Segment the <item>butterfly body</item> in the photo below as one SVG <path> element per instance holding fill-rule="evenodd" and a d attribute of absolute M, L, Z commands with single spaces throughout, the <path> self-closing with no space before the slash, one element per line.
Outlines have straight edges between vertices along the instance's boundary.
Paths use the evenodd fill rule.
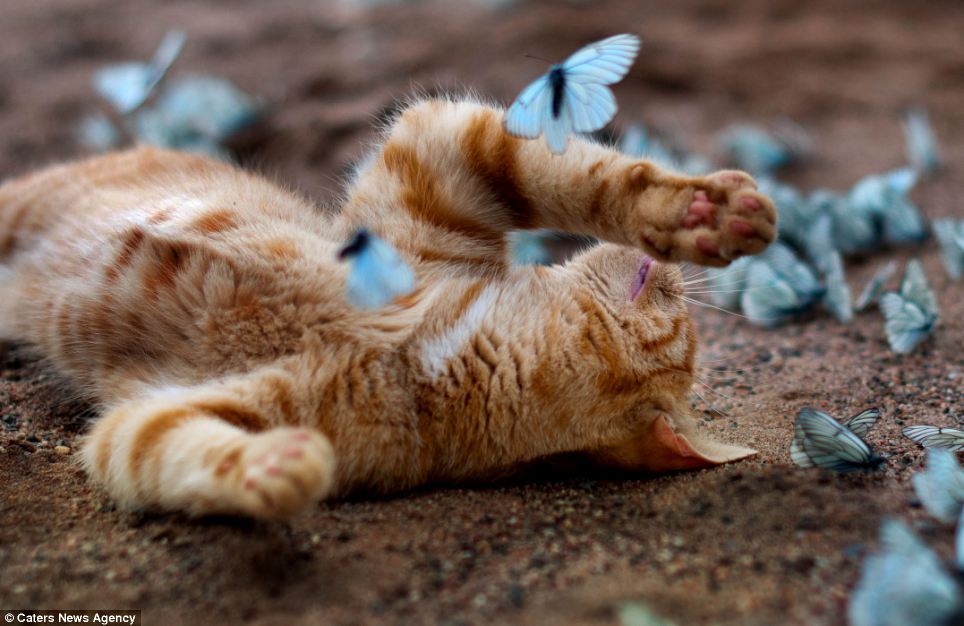
<path fill-rule="evenodd" d="M 564 101 L 566 81 L 565 76 L 565 71 L 562 65 L 558 64 L 551 67 L 547 75 L 548 80 L 551 91 L 551 112 L 553 118 L 558 119 L 561 114 Z"/>
<path fill-rule="evenodd" d="M 504 129 L 512 135 L 533 140 L 543 134 L 551 152 L 558 154 L 564 153 L 570 133 L 586 133 L 600 129 L 613 118 L 617 109 L 614 96 L 607 86 L 623 78 L 637 55 L 640 44 L 638 37 L 629 34 L 615 36 L 586 46 L 572 55 L 564 62 L 551 66 L 548 72 L 534 81 L 523 90 L 509 108 L 504 117 Z"/>

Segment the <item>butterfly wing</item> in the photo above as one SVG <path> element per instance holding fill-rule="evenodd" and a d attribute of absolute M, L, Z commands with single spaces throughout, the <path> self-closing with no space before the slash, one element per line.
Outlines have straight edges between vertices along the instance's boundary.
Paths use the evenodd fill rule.
<path fill-rule="evenodd" d="M 806 263 L 802 262 L 789 247 L 779 242 L 775 242 L 759 257 L 764 260 L 789 284 L 800 297 L 800 299 L 808 304 L 821 295 L 823 291 L 816 276 Z"/>
<path fill-rule="evenodd" d="M 830 262 L 830 257 L 835 248 L 833 238 L 833 220 L 830 214 L 822 213 L 808 228 L 806 236 L 806 253 L 817 269 L 823 272 L 827 272 Z"/>
<path fill-rule="evenodd" d="M 885 293 L 880 299 L 880 308 L 885 318 L 885 332 L 891 349 L 898 354 L 909 354 L 917 344 L 929 335 L 933 324 L 933 319 L 929 316 L 918 306 L 896 293 Z"/>
<path fill-rule="evenodd" d="M 803 442 L 805 436 L 803 432 L 795 430 L 794 436 L 791 442 L 790 451 L 791 461 L 798 466 L 807 468 L 815 466 L 810 457 L 804 449 Z"/>
<path fill-rule="evenodd" d="M 592 132 L 605 126 L 615 115 L 617 108 L 615 99 L 610 89 L 602 85 L 589 83 L 585 85 L 580 85 L 574 81 L 566 79 L 565 96 L 571 121 L 572 130 L 576 132 Z"/>
<path fill-rule="evenodd" d="M 955 453 L 943 448 L 928 448 L 925 470 L 914 475 L 912 481 L 916 494 L 930 514 L 945 523 L 952 523 L 959 517 L 964 499 L 964 475 L 958 463 Z"/>
<path fill-rule="evenodd" d="M 940 245 L 942 260 L 948 275 L 955 280 L 964 276 L 964 221 L 946 218 L 933 220 L 932 227 Z"/>
<path fill-rule="evenodd" d="M 843 426 L 859 437 L 863 437 L 873 426 L 878 420 L 880 416 L 880 412 L 878 408 L 871 408 L 849 418 L 842 423 Z"/>
<path fill-rule="evenodd" d="M 542 120 L 544 135 L 547 145 L 552 153 L 557 154 L 561 154 L 565 151 L 568 141 L 569 136 L 572 131 L 571 104 L 565 97 L 558 117 L 553 116 L 548 109 Z"/>
<path fill-rule="evenodd" d="M 833 250 L 827 259 L 826 288 L 823 299 L 824 305 L 842 323 L 849 323 L 853 317 L 853 309 L 851 303 L 851 294 L 849 286 L 845 279 L 843 270 L 842 259 L 839 252 Z"/>
<path fill-rule="evenodd" d="M 925 448 L 942 448 L 957 452 L 964 450 L 964 431 L 951 428 L 944 428 L 928 425 L 915 425 L 903 429 L 902 433 L 907 437 Z"/>
<path fill-rule="evenodd" d="M 624 77 L 637 56 L 640 46 L 640 39 L 634 35 L 622 34 L 587 45 L 570 56 L 562 65 L 567 80 L 582 84 L 611 85 Z"/>
<path fill-rule="evenodd" d="M 545 120 L 551 117 L 551 91 L 547 74 L 543 75 L 525 88 L 519 95 L 509 108 L 504 119 L 504 126 L 507 132 L 516 136 L 529 139 L 534 139 L 542 133 Z"/>
<path fill-rule="evenodd" d="M 872 451 L 866 443 L 827 414 L 808 407 L 798 413 L 795 424 L 795 433 L 800 441 L 799 447 L 813 465 L 842 473 L 863 469 L 870 466 L 873 460 Z"/>
<path fill-rule="evenodd" d="M 766 262 L 756 258 L 748 267 L 746 288 L 741 295 L 740 302 L 742 309 L 750 321 L 758 325 L 770 327 L 780 324 L 800 306 L 801 302 L 797 292 Z"/>
<path fill-rule="evenodd" d="M 927 314 L 937 316 L 938 308 L 935 295 L 929 285 L 919 260 L 913 259 L 908 262 L 901 285 L 900 292 L 903 297 L 918 306 Z"/>
<path fill-rule="evenodd" d="M 876 626 L 913 624 L 917 626 L 938 626 L 949 623 L 961 608 L 962 600 L 955 581 L 945 570 L 936 554 L 924 544 L 899 520 L 886 520 L 881 529 L 881 551 L 867 558 L 863 566 L 861 576 L 848 607 L 849 623 L 853 626 Z"/>
<path fill-rule="evenodd" d="M 909 162 L 917 169 L 924 172 L 932 172 L 940 168 L 940 157 L 935 136 L 927 115 L 924 110 L 909 110 L 905 116 L 904 127 L 906 142 L 906 151 Z"/>
<path fill-rule="evenodd" d="M 374 236 L 370 236 L 370 244 L 353 259 L 347 282 L 347 296 L 350 303 L 359 309 L 373 309 L 385 306 L 397 297 L 411 293 L 415 286 L 415 277 L 411 269 L 398 255 L 390 245 Z"/>
<path fill-rule="evenodd" d="M 854 307 L 858 311 L 864 310 L 879 299 L 881 291 L 888 280 L 893 276 L 897 269 L 897 265 L 896 261 L 890 261 L 880 270 L 875 274 L 864 288 L 860 294 Z"/>

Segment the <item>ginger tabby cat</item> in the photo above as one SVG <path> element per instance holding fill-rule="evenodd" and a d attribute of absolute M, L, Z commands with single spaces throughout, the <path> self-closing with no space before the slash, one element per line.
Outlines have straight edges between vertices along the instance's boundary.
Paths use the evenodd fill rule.
<path fill-rule="evenodd" d="M 580 450 L 601 464 L 650 471 L 701 467 L 748 456 L 754 451 L 711 441 L 697 434 L 689 407 L 698 343 L 683 300 L 680 271 L 667 260 L 721 267 L 741 255 L 760 253 L 775 236 L 775 211 L 747 174 L 727 171 L 704 177 L 682 177 L 600 146 L 573 139 L 565 155 L 552 156 L 542 142 L 516 139 L 503 131 L 502 111 L 469 101 L 427 100 L 410 105 L 386 132 L 384 142 L 351 183 L 339 213 L 331 215 L 256 175 L 195 155 L 143 147 L 49 168 L 0 186 L 0 335 L 31 343 L 102 409 L 81 450 L 86 469 L 122 506 L 283 519 L 325 498 L 361 491 L 389 493 L 427 483 L 483 479 L 541 457 Z M 418 290 L 378 311 L 354 310 L 345 301 L 346 266 L 335 261 L 337 249 L 361 224 L 394 245 L 418 274 Z M 559 267 L 514 267 L 508 262 L 506 234 L 513 229 L 546 228 L 592 235 L 606 242 Z"/>

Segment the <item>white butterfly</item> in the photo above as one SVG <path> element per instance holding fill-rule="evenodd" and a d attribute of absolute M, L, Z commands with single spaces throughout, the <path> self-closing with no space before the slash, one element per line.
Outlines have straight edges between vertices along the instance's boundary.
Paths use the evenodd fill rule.
<path fill-rule="evenodd" d="M 902 429 L 904 435 L 925 448 L 942 448 L 953 451 L 959 451 L 964 450 L 964 431 L 951 428 L 943 428 L 927 425 L 916 425 Z"/>
<path fill-rule="evenodd" d="M 350 242 L 341 249 L 338 254 L 339 259 L 348 259 L 352 264 L 346 283 L 348 300 L 353 306 L 363 309 L 373 309 L 387 305 L 397 297 L 409 294 L 415 289 L 415 276 L 411 269 L 388 243 L 371 234 L 365 229 L 359 229 Z"/>
<path fill-rule="evenodd" d="M 958 463 L 956 454 L 947 449 L 934 447 L 927 450 L 927 457 L 925 470 L 915 474 L 912 479 L 915 492 L 928 512 L 942 522 L 951 523 L 959 518 L 964 500 L 964 472 Z"/>
<path fill-rule="evenodd" d="M 933 220 L 932 227 L 940 244 L 942 258 L 945 268 L 950 277 L 956 280 L 964 276 L 964 220 L 948 218 Z"/>
<path fill-rule="evenodd" d="M 926 277 L 918 260 L 912 259 L 908 264 L 898 293 L 888 292 L 881 297 L 880 306 L 885 318 L 885 330 L 891 350 L 900 354 L 910 353 L 918 343 L 931 334 L 938 319 L 938 309 L 936 299 L 927 282 Z"/>
<path fill-rule="evenodd" d="M 762 254 L 754 258 L 748 266 L 746 288 L 741 295 L 741 307 L 750 321 L 758 325 L 773 327 L 806 310 L 822 295 L 823 290 L 814 274 L 806 263 L 799 259 L 789 247 L 779 242 L 775 242 Z"/>
<path fill-rule="evenodd" d="M 890 261 L 877 272 L 873 276 L 861 292 L 855 304 L 855 310 L 862 311 L 866 309 L 872 304 L 878 301 L 884 285 L 894 274 L 897 269 L 897 261 Z"/>
<path fill-rule="evenodd" d="M 872 471 L 881 465 L 884 459 L 874 453 L 872 448 L 861 439 L 879 418 L 879 410 L 875 408 L 864 411 L 840 423 L 827 414 L 806 406 L 798 414 L 795 421 L 793 438 L 790 451 L 792 461 L 802 467 L 819 467 L 832 470 L 839 473 L 847 473 L 857 471 Z"/>
<path fill-rule="evenodd" d="M 183 31 L 173 30 L 167 33 L 149 63 L 127 63 L 108 66 L 97 72 L 94 77 L 94 86 L 100 95 L 111 102 L 120 115 L 129 115 L 139 108 L 150 98 L 177 58 L 186 40 L 186 35 Z"/>
<path fill-rule="evenodd" d="M 614 117 L 617 108 L 614 96 L 607 86 L 616 83 L 625 76 L 636 57 L 640 46 L 640 39 L 634 35 L 622 34 L 583 47 L 562 63 L 553 65 L 548 72 L 526 87 L 508 109 L 504 119 L 505 130 L 513 135 L 533 140 L 544 133 L 547 145 L 554 154 L 565 152 L 569 134 L 576 132 L 590 132 L 600 129 Z"/>
<path fill-rule="evenodd" d="M 842 323 L 849 323 L 853 317 L 853 309 L 851 303 L 851 292 L 848 284 L 845 279 L 841 254 L 835 250 L 829 254 L 825 277 L 826 290 L 823 297 L 823 305 Z"/>
<path fill-rule="evenodd" d="M 934 553 L 901 521 L 891 519 L 885 521 L 881 529 L 881 551 L 867 558 L 863 566 L 861 577 L 851 599 L 848 609 L 849 623 L 853 626 L 942 626 L 955 623 L 961 616 L 964 600 L 957 584 Z"/>
<path fill-rule="evenodd" d="M 925 109 L 912 109 L 907 112 L 904 121 L 904 129 L 906 141 L 906 151 L 909 160 L 917 170 L 927 173 L 931 173 L 939 169 L 941 162 L 936 139 Z"/>

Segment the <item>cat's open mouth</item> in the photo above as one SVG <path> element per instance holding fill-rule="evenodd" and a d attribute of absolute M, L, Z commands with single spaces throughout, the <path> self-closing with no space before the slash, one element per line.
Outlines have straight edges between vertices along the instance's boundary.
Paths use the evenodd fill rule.
<path fill-rule="evenodd" d="M 629 300 L 634 301 L 645 287 L 654 261 L 651 257 L 644 256 L 641 261 L 641 264 L 631 286 L 629 294 Z"/>

